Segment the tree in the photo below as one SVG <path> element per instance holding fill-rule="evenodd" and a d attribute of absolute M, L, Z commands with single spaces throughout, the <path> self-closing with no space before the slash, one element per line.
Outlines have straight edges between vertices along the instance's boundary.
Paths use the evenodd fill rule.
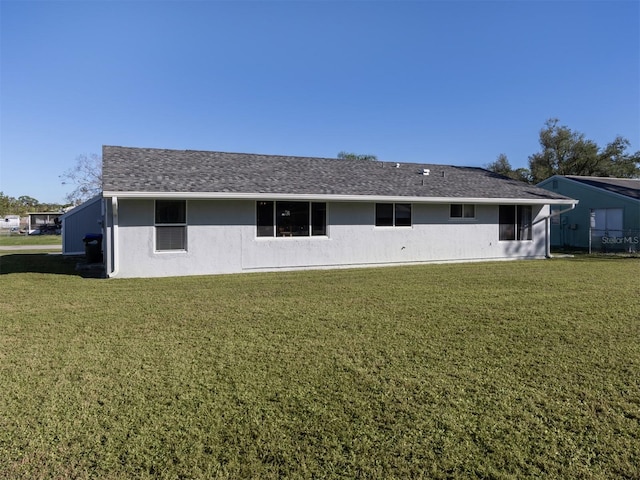
<path fill-rule="evenodd" d="M 28 196 L 21 196 L 17 198 L 17 203 L 22 207 L 28 211 L 33 211 L 39 207 L 40 203 L 38 200 L 32 197 Z"/>
<path fill-rule="evenodd" d="M 376 155 L 364 154 L 357 154 L 349 152 L 342 151 L 337 154 L 337 159 L 350 160 L 359 160 L 376 161 L 378 160 Z"/>
<path fill-rule="evenodd" d="M 74 190 L 70 193 L 66 197 L 69 202 L 75 204 L 81 203 L 101 193 L 102 189 L 102 160 L 100 156 L 96 154 L 89 155 L 83 154 L 77 157 L 75 165 L 60 176 L 63 185 L 70 184 L 75 185 Z"/>
<path fill-rule="evenodd" d="M 530 182 L 530 172 L 528 169 L 524 168 L 513 169 L 507 157 L 504 153 L 500 153 L 495 161 L 485 166 L 486 169 L 499 174 L 518 180 L 526 182 Z"/>
<path fill-rule="evenodd" d="M 0 217 L 3 217 L 7 215 L 18 215 L 23 216 L 31 212 L 56 211 L 61 211 L 64 206 L 59 204 L 51 203 L 42 203 L 30 196 L 21 196 L 17 198 L 11 197 L 6 195 L 2 192 L 0 192 Z"/>
<path fill-rule="evenodd" d="M 558 125 L 559 119 L 548 119 L 539 135 L 539 142 L 543 150 L 528 157 L 532 183 L 537 183 L 556 174 L 563 175 L 614 176 L 629 178 L 640 175 L 640 151 L 630 155 L 626 151 L 630 143 L 622 137 L 618 137 L 601 151 L 595 142 L 585 138 L 582 133 L 575 132 L 565 126 Z"/>

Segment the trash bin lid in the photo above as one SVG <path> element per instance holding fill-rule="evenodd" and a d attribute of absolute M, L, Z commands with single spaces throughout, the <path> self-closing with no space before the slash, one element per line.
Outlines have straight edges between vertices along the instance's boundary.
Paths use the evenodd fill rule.
<path fill-rule="evenodd" d="M 98 240 L 102 240 L 103 234 L 87 233 L 83 239 L 85 241 Z"/>

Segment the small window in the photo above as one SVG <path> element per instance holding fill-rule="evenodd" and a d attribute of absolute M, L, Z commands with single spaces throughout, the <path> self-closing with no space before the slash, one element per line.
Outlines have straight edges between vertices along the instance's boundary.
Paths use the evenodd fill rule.
<path fill-rule="evenodd" d="M 273 237 L 274 233 L 274 201 L 257 201 L 257 236 L 262 237 L 262 236 Z"/>
<path fill-rule="evenodd" d="M 315 202 L 311 204 L 311 222 L 312 230 L 311 234 L 314 236 L 326 236 L 326 203 L 317 203 Z"/>
<path fill-rule="evenodd" d="M 393 226 L 393 203 L 377 203 L 375 207 L 376 209 L 376 215 L 375 226 Z"/>
<path fill-rule="evenodd" d="M 411 204 L 407 203 L 406 204 L 402 203 L 395 204 L 395 226 L 412 226 L 411 209 Z"/>
<path fill-rule="evenodd" d="M 155 206 L 156 251 L 186 250 L 186 200 L 157 200 Z"/>
<path fill-rule="evenodd" d="M 411 203 L 377 203 L 375 206 L 375 226 L 412 226 Z"/>
<path fill-rule="evenodd" d="M 470 219 L 475 218 L 475 204 L 450 204 L 450 218 L 465 218 Z"/>

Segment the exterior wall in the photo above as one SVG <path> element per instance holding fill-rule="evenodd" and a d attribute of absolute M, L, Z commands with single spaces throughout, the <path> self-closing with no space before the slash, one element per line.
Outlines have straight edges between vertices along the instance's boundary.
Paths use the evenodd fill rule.
<path fill-rule="evenodd" d="M 1 219 L 0 220 L 0 228 L 4 229 L 19 228 L 20 226 L 20 217 L 17 215 L 8 215 Z"/>
<path fill-rule="evenodd" d="M 71 210 L 62 216 L 62 253 L 65 255 L 71 255 L 84 254 L 85 250 L 83 239 L 87 233 L 102 233 L 101 197 L 96 197 Z"/>
<path fill-rule="evenodd" d="M 332 268 L 417 263 L 436 261 L 468 261 L 522 258 L 540 258 L 545 256 L 545 221 L 540 221 L 548 212 L 548 207 L 533 206 L 535 222 L 532 241 L 498 241 L 498 205 L 477 205 L 475 220 L 449 220 L 449 205 L 413 204 L 413 227 L 374 227 L 375 207 L 372 202 L 327 203 L 327 236 L 274 238 L 256 237 L 256 201 L 206 200 L 188 200 L 187 205 L 187 251 L 155 252 L 154 200 L 119 200 L 117 237 L 118 247 L 117 259 L 113 257 L 113 226 L 107 223 L 106 234 L 109 254 L 105 260 L 108 273 L 117 267 L 116 277 L 148 277 L 232 273 L 286 269 Z M 111 212 L 111 205 L 107 203 L 107 212 Z"/>
<path fill-rule="evenodd" d="M 559 221 L 551 222 L 551 247 L 558 247 L 589 248 L 590 213 L 592 209 L 611 208 L 623 208 L 623 229 L 640 231 L 640 201 L 590 186 L 559 176 L 554 176 L 542 182 L 537 186 L 580 201 L 575 209 L 560 215 Z M 553 188 L 555 179 L 557 187 Z"/>
<path fill-rule="evenodd" d="M 29 234 L 45 225 L 54 225 L 56 220 L 63 215 L 58 212 L 39 212 L 37 213 L 28 213 L 28 228 Z"/>

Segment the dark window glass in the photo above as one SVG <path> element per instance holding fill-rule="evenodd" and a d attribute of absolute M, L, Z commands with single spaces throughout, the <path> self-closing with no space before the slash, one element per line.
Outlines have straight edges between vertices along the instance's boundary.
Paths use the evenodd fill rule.
<path fill-rule="evenodd" d="M 186 250 L 186 200 L 157 200 L 155 204 L 156 251 L 177 250 Z"/>
<path fill-rule="evenodd" d="M 475 205 L 471 204 L 471 205 L 464 204 L 466 205 L 463 205 L 463 214 L 464 218 L 475 218 Z"/>
<path fill-rule="evenodd" d="M 532 206 L 528 205 L 522 205 L 518 206 L 512 205 L 501 205 L 499 208 L 499 240 L 532 240 Z"/>
<path fill-rule="evenodd" d="M 532 206 L 517 206 L 517 214 L 518 240 L 532 240 Z"/>
<path fill-rule="evenodd" d="M 156 200 L 155 223 L 158 224 L 182 224 L 186 223 L 186 200 Z"/>
<path fill-rule="evenodd" d="M 393 211 L 394 211 L 392 203 L 377 203 L 375 207 L 376 209 L 376 213 L 375 226 L 393 226 Z"/>
<path fill-rule="evenodd" d="M 256 212 L 257 236 L 273 237 L 274 235 L 280 237 L 306 236 L 313 235 L 326 235 L 326 203 L 314 202 L 289 202 L 257 201 L 256 206 Z"/>
<path fill-rule="evenodd" d="M 311 215 L 312 235 L 326 235 L 326 203 L 311 203 Z"/>
<path fill-rule="evenodd" d="M 309 236 L 309 202 L 276 202 L 276 220 L 277 236 Z"/>
<path fill-rule="evenodd" d="M 475 218 L 475 204 L 450 204 L 450 218 Z"/>
<path fill-rule="evenodd" d="M 411 226 L 411 204 L 397 203 L 399 204 L 395 204 L 395 226 Z"/>
<path fill-rule="evenodd" d="M 256 210 L 257 214 L 257 236 L 274 236 L 274 210 L 273 201 L 258 201 Z"/>
<path fill-rule="evenodd" d="M 499 240 L 516 240 L 515 223 L 515 213 L 516 207 L 513 205 L 499 205 Z"/>

